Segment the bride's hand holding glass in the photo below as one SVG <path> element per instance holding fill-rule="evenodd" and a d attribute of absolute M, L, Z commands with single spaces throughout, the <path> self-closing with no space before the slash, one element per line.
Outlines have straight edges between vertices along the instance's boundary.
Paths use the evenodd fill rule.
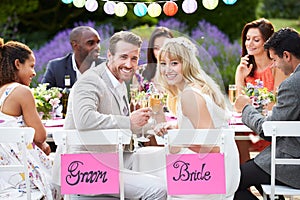
<path fill-rule="evenodd" d="M 167 122 L 164 122 L 156 124 L 156 126 L 154 128 L 154 133 L 159 136 L 162 136 L 166 134 L 167 132 L 167 130 L 177 128 L 172 124 Z"/>

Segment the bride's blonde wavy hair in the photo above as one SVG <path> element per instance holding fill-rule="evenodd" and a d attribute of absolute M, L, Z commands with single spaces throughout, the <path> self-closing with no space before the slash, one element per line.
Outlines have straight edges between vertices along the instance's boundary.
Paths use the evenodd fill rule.
<path fill-rule="evenodd" d="M 225 100 L 224 96 L 221 91 L 219 85 L 209 76 L 203 71 L 198 60 L 196 55 L 197 49 L 195 45 L 191 41 L 184 37 L 175 38 L 167 39 L 162 47 L 159 52 L 158 57 L 158 65 L 159 69 L 157 75 L 157 80 L 160 84 L 169 94 L 170 99 L 174 99 L 177 104 L 177 97 L 179 92 L 178 88 L 174 85 L 169 85 L 161 71 L 160 61 L 167 56 L 171 60 L 177 60 L 182 63 L 182 69 L 183 77 L 187 85 L 194 84 L 198 85 L 202 93 L 210 96 L 213 101 L 219 106 L 224 109 L 226 108 Z M 174 113 L 177 111 L 170 110 Z"/>

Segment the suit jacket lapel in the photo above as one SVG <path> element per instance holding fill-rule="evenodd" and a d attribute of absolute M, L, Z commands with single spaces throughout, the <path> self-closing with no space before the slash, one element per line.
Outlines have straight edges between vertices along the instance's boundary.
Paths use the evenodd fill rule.
<path fill-rule="evenodd" d="M 111 81 L 106 71 L 107 68 L 106 63 L 101 63 L 103 64 L 100 64 L 101 67 L 100 72 L 100 76 L 104 81 L 106 83 L 107 87 L 115 99 L 119 107 L 120 111 L 120 113 L 123 113 L 123 110 L 121 109 L 120 100 L 123 100 L 121 99 L 120 99 L 118 93 L 111 82 Z"/>

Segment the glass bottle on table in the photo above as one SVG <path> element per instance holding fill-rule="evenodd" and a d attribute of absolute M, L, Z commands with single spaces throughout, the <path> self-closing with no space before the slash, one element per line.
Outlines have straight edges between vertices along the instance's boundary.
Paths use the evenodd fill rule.
<path fill-rule="evenodd" d="M 67 109 L 69 95 L 71 87 L 71 84 L 70 75 L 65 75 L 65 87 L 62 92 L 62 117 L 64 118 L 66 117 Z"/>
<path fill-rule="evenodd" d="M 130 108 L 132 104 L 132 106 L 133 106 L 131 110 L 131 112 L 137 110 L 138 101 L 137 97 L 138 99 L 138 85 L 134 84 L 130 84 Z"/>

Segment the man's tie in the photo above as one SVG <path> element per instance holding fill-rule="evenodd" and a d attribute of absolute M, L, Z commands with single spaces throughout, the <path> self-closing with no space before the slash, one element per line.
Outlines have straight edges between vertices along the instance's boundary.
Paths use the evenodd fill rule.
<path fill-rule="evenodd" d="M 129 116 L 129 111 L 127 101 L 125 95 L 123 95 L 124 105 L 125 103 L 123 110 L 123 114 L 127 116 Z"/>

